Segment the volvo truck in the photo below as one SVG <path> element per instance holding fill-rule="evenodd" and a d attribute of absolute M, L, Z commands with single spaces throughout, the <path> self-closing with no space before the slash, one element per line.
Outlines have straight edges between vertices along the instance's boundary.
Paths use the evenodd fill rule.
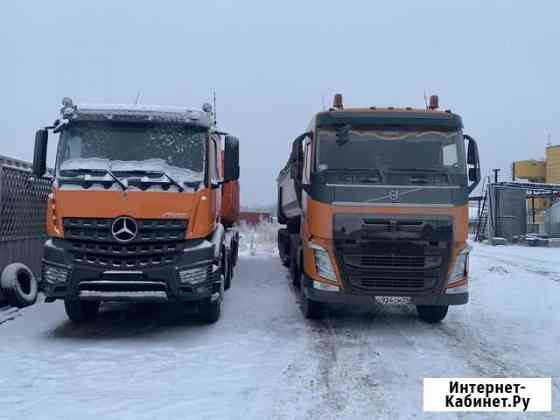
<path fill-rule="evenodd" d="M 292 282 L 300 290 L 302 311 L 307 318 L 321 318 L 324 314 L 325 306 L 332 303 L 367 304 L 375 301 L 415 304 L 420 318 L 432 323 L 441 321 L 447 314 L 449 305 L 465 304 L 468 300 L 468 263 L 470 247 L 467 241 L 468 227 L 468 197 L 480 181 L 480 168 L 477 144 L 473 138 L 463 133 L 463 124 L 460 116 L 450 111 L 439 111 L 437 95 L 432 96 L 426 109 L 380 107 L 345 108 L 341 96 L 336 94 L 332 108 L 313 117 L 306 131 L 293 141 L 290 157 L 278 177 L 278 220 L 287 226 L 278 231 L 279 254 L 283 263 L 290 268 Z"/>
<path fill-rule="evenodd" d="M 49 131 L 58 136 L 55 166 L 51 176 L 52 186 L 47 205 L 46 225 L 48 238 L 45 243 L 40 286 L 48 301 L 63 300 L 68 317 L 76 323 L 95 319 L 101 303 L 110 301 L 195 303 L 203 320 L 214 323 L 220 316 L 224 291 L 230 287 L 238 248 L 238 235 L 233 227 L 239 212 L 239 140 L 217 129 L 212 108 L 208 103 L 199 110 L 176 107 L 136 105 L 99 105 L 75 104 L 65 97 L 58 119 L 50 126 L 40 129 L 36 132 L 33 171 L 36 177 L 45 177 Z"/>

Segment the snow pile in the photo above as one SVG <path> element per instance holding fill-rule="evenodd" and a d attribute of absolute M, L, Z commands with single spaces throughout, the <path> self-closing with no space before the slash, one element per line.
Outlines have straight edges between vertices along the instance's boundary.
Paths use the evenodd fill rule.
<path fill-rule="evenodd" d="M 277 232 L 282 226 L 280 224 L 264 220 L 256 225 L 250 225 L 243 221 L 239 224 L 240 240 L 240 255 L 268 255 L 277 253 Z"/>

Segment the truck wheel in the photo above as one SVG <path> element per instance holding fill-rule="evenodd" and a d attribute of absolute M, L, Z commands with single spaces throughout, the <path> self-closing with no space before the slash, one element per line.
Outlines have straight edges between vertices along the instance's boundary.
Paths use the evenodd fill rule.
<path fill-rule="evenodd" d="M 239 245 L 239 234 L 237 233 L 233 241 L 232 240 L 231 255 L 232 268 L 236 266 L 238 261 Z"/>
<path fill-rule="evenodd" d="M 202 321 L 209 324 L 214 323 L 220 318 L 221 314 L 221 306 L 222 300 L 223 299 L 219 298 L 213 302 L 209 299 L 199 303 L 199 316 Z"/>
<path fill-rule="evenodd" d="M 71 321 L 77 323 L 83 323 L 94 320 L 97 317 L 101 301 L 83 301 L 76 299 L 65 299 L 64 302 L 66 314 Z"/>
<path fill-rule="evenodd" d="M 305 276 L 301 275 L 300 291 L 301 305 L 302 310 L 303 314 L 306 319 L 320 319 L 324 318 L 325 314 L 325 305 L 324 303 L 311 300 L 305 296 L 305 289 L 303 281 Z"/>
<path fill-rule="evenodd" d="M 290 267 L 290 248 L 289 244 L 290 238 L 288 230 L 284 228 L 278 230 L 277 235 L 277 243 L 279 254 L 282 264 L 286 267 Z"/>
<path fill-rule="evenodd" d="M 0 287 L 2 293 L 7 300 L 9 304 L 15 307 L 22 308 L 34 304 L 37 298 L 38 288 L 37 282 L 32 272 L 26 265 L 19 263 L 12 263 L 5 267 L 0 278 Z"/>
<path fill-rule="evenodd" d="M 283 266 L 289 268 L 290 266 L 290 262 L 289 253 L 285 251 L 283 255 L 281 257 L 281 262 Z"/>
<path fill-rule="evenodd" d="M 418 305 L 416 306 L 419 318 L 428 323 L 438 323 L 444 319 L 448 312 L 448 305 Z"/>
<path fill-rule="evenodd" d="M 290 250 L 290 261 L 289 266 L 292 283 L 296 288 L 300 287 L 301 281 L 301 272 L 300 268 L 298 264 L 297 253 L 297 248 L 291 245 Z"/>
<path fill-rule="evenodd" d="M 224 259 L 223 263 L 224 271 L 224 289 L 227 290 L 231 287 L 231 282 L 233 275 L 233 268 L 232 259 L 231 261 L 232 256 L 226 253 Z"/>

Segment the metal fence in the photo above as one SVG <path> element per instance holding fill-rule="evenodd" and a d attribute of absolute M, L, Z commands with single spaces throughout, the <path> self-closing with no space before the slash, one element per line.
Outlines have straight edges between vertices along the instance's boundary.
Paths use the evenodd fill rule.
<path fill-rule="evenodd" d="M 42 256 L 42 246 L 46 236 L 45 225 L 47 200 L 50 189 L 50 179 L 39 179 L 32 177 L 30 163 L 0 155 L 0 272 L 7 265 L 13 262 L 21 262 L 29 266 L 37 276 L 40 271 L 40 264 Z"/>
<path fill-rule="evenodd" d="M 487 191 L 489 202 L 489 222 L 487 226 L 489 237 L 503 237 L 510 241 L 515 237 L 521 237 L 527 235 L 527 216 L 526 191 L 521 188 L 516 188 L 494 184 L 490 184 Z"/>

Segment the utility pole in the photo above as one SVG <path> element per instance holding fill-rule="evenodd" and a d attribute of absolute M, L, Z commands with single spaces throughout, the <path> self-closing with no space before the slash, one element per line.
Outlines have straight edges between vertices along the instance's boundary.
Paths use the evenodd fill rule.
<path fill-rule="evenodd" d="M 217 117 L 216 100 L 216 91 L 214 88 L 213 93 L 213 105 L 214 121 L 214 125 L 217 125 Z"/>
<path fill-rule="evenodd" d="M 494 183 L 498 183 L 498 175 L 500 171 L 500 169 L 498 168 L 494 169 L 491 170 L 494 172 Z"/>
<path fill-rule="evenodd" d="M 494 235 L 492 236 L 498 237 L 499 235 L 499 224 L 498 226 L 499 218 L 498 214 L 499 212 L 499 194 L 498 189 L 496 185 L 494 185 Z M 499 167 L 494 169 L 492 170 L 494 173 L 494 184 L 498 184 L 498 175 L 500 171 Z"/>

